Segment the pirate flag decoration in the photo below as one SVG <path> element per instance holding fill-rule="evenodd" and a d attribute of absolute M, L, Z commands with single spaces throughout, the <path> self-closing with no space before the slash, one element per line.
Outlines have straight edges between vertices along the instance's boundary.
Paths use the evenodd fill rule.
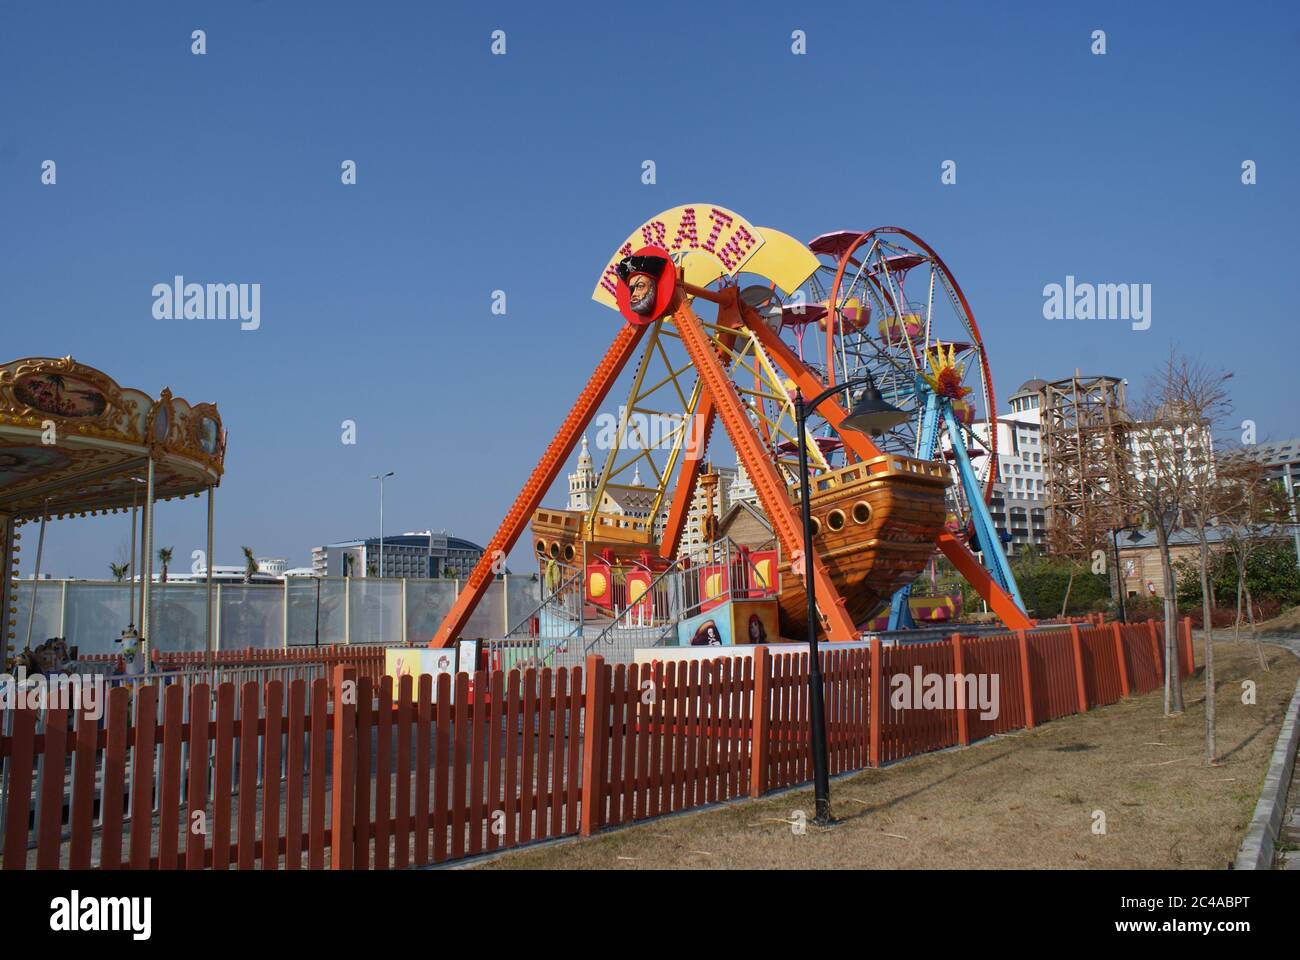
<path fill-rule="evenodd" d="M 619 280 L 616 292 L 616 301 L 621 313 L 628 322 L 638 326 L 645 325 L 659 319 L 668 312 L 676 285 L 676 269 L 667 251 L 660 247 L 646 246 L 619 261 L 615 267 Z"/>

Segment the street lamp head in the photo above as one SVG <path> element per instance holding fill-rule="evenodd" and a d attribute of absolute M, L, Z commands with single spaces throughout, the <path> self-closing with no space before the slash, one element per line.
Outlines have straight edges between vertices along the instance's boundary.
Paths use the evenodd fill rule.
<path fill-rule="evenodd" d="M 841 423 L 841 429 L 847 428 L 874 436 L 880 436 L 883 432 L 896 426 L 909 418 L 909 414 L 884 400 L 873 380 L 869 378 L 862 392 L 855 400 L 849 413 Z"/>

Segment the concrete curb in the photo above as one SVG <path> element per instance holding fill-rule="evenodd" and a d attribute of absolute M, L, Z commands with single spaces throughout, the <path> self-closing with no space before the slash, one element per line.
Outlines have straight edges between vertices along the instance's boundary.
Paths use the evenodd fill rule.
<path fill-rule="evenodd" d="M 1286 799 L 1300 739 L 1300 682 L 1297 682 L 1296 690 L 1286 712 L 1264 781 L 1259 800 L 1234 864 L 1234 870 L 1268 870 L 1272 868 L 1275 846 L 1286 810 Z"/>

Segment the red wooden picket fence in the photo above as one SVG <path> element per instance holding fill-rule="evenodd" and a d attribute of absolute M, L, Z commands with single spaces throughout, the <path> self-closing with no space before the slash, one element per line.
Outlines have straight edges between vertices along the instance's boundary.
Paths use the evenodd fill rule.
<path fill-rule="evenodd" d="M 585 667 L 413 677 L 376 676 L 369 661 L 335 659 L 330 679 L 186 685 L 126 684 L 108 689 L 102 717 L 87 709 L 7 709 L 1 737 L 3 868 L 199 869 L 400 868 L 441 863 L 806 783 L 811 779 L 808 710 L 808 654 L 774 652 L 760 645 L 741 655 L 621 666 L 590 656 Z M 829 769 L 836 775 L 1046 722 L 1159 688 L 1163 677 L 1163 627 L 1160 623 L 1094 625 L 1075 623 L 1059 629 L 962 637 L 908 646 L 822 647 Z M 1189 621 L 1179 627 L 1178 668 L 1184 678 L 1194 670 Z M 996 680 L 997 711 L 986 709 Z"/>

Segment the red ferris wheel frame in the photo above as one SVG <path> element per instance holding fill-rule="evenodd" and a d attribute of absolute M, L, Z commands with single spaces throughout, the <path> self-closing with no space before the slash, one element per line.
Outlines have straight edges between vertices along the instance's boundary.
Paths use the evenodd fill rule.
<path fill-rule="evenodd" d="M 826 323 L 826 377 L 828 386 L 835 384 L 835 359 L 834 340 L 837 326 L 842 322 L 838 316 L 838 295 L 847 268 L 850 264 L 861 266 L 852 254 L 881 233 L 893 233 L 903 236 L 920 247 L 941 271 L 950 290 L 956 297 L 969 322 L 977 344 L 988 415 L 992 428 L 987 439 L 990 469 L 985 483 L 984 498 L 986 503 L 991 502 L 998 469 L 996 414 L 996 398 L 982 333 L 964 292 L 946 263 L 931 246 L 913 232 L 897 226 L 881 226 L 861 233 L 839 254 L 835 277 L 828 295 L 828 319 Z M 887 301 L 893 298 L 880 287 L 879 278 L 868 277 Z M 924 358 L 916 357 L 915 348 L 909 341 L 908 346 L 915 364 L 920 368 Z"/>

